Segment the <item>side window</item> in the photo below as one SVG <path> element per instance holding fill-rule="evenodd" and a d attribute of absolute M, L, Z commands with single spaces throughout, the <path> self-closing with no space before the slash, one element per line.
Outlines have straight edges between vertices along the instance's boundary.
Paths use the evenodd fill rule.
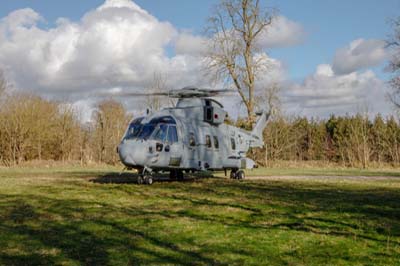
<path fill-rule="evenodd" d="M 232 150 L 236 150 L 236 146 L 235 139 L 233 138 L 231 138 L 231 146 Z"/>
<path fill-rule="evenodd" d="M 194 146 L 196 146 L 196 142 L 194 133 L 190 133 L 189 136 L 189 145 L 193 147 Z"/>
<path fill-rule="evenodd" d="M 168 131 L 168 141 L 169 143 L 173 143 L 178 142 L 178 139 L 176 126 L 171 126 L 170 124 Z"/>
<path fill-rule="evenodd" d="M 219 149 L 219 144 L 217 136 L 213 136 L 214 146 L 215 149 Z"/>
<path fill-rule="evenodd" d="M 207 148 L 211 148 L 212 146 L 211 139 L 210 135 L 206 135 L 206 138 L 205 143 Z"/>

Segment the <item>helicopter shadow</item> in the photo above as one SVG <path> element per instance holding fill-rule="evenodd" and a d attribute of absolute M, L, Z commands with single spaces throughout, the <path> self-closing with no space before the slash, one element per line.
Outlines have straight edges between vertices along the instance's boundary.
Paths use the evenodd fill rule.
<path fill-rule="evenodd" d="M 137 184 L 139 174 L 135 173 L 127 173 L 109 172 L 91 179 L 89 181 L 94 183 L 103 184 Z M 212 178 L 216 178 L 212 173 L 202 174 L 186 173 L 183 180 L 177 180 L 169 178 L 169 174 L 159 173 L 153 176 L 153 180 L 158 183 L 161 182 L 194 182 L 203 179 Z"/>

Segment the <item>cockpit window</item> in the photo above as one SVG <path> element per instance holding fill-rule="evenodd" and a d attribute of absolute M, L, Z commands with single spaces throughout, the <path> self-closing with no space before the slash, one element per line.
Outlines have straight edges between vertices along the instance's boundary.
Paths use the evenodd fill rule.
<path fill-rule="evenodd" d="M 138 118 L 131 122 L 131 124 L 129 126 L 124 138 L 127 139 L 132 139 L 137 137 L 140 131 L 142 126 L 141 121 L 144 119 L 142 118 Z"/>
<path fill-rule="evenodd" d="M 164 123 L 169 124 L 176 124 L 175 120 L 170 116 L 164 116 L 162 117 L 158 117 L 154 118 L 149 122 L 152 124 Z"/>
<path fill-rule="evenodd" d="M 164 124 L 160 124 L 155 130 L 153 134 L 152 135 L 151 139 L 158 140 L 164 142 L 166 139 L 167 135 L 168 125 Z"/>
<path fill-rule="evenodd" d="M 129 127 L 125 136 L 125 139 L 143 139 L 145 140 L 150 138 L 164 142 L 165 141 L 172 143 L 178 141 L 176 126 L 176 121 L 170 116 L 164 116 L 153 118 L 150 122 L 145 124 L 141 124 L 143 118 L 137 119 L 132 122 Z M 170 128 L 169 132 L 168 134 L 168 128 Z"/>
<path fill-rule="evenodd" d="M 138 135 L 139 140 L 140 139 L 144 139 L 145 140 L 149 138 L 153 132 L 155 128 L 155 125 L 153 124 L 146 124 L 142 126 L 141 130 Z"/>
<path fill-rule="evenodd" d="M 169 143 L 173 143 L 178 142 L 178 138 L 176 126 L 169 125 L 171 126 L 169 126 L 168 135 L 168 141 Z"/>

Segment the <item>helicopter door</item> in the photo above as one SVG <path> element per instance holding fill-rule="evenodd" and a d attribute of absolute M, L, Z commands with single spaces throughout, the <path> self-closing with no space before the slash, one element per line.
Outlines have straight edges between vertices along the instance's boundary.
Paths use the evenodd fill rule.
<path fill-rule="evenodd" d="M 198 168 L 198 161 L 196 157 L 197 151 L 197 146 L 195 134 L 192 132 L 189 133 L 187 151 L 188 165 L 185 167 L 190 168 Z"/>
<path fill-rule="evenodd" d="M 213 144 L 213 168 L 216 169 L 221 169 L 222 167 L 222 158 L 220 148 L 220 139 L 217 133 L 212 136 Z"/>
<path fill-rule="evenodd" d="M 169 167 L 178 167 L 181 165 L 182 157 L 182 145 L 178 142 L 178 138 L 176 126 L 174 125 L 169 125 L 167 139 L 167 141 L 164 148 L 164 153 L 166 156 L 167 161 Z"/>
<path fill-rule="evenodd" d="M 203 137 L 202 154 L 201 158 L 202 162 L 202 165 L 204 169 L 217 169 L 220 167 L 219 146 L 219 142 L 217 137 L 213 134 L 209 128 L 204 128 L 203 133 L 202 139 Z"/>

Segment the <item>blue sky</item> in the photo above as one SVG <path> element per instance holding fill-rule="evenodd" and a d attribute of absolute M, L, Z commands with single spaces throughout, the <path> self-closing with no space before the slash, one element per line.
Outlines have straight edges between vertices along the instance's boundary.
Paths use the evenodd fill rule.
<path fill-rule="evenodd" d="M 372 39 L 385 39 L 391 30 L 388 20 L 399 15 L 400 5 L 400 0 L 326 0 L 322 1 L 308 0 L 295 1 L 291 0 L 276 0 L 272 1 L 263 1 L 264 5 L 279 9 L 279 13 L 303 25 L 306 31 L 307 36 L 303 43 L 294 47 L 277 48 L 269 50 L 270 55 L 279 59 L 286 63 L 291 77 L 295 79 L 301 79 L 313 72 L 318 64 L 331 62 L 335 52 L 339 48 L 358 38 Z M 189 1 L 185 0 L 135 0 L 136 3 L 162 21 L 168 21 L 178 28 L 191 30 L 195 33 L 201 33 L 212 8 L 220 1 L 216 0 Z M 4 17 L 10 12 L 17 9 L 28 7 L 32 8 L 44 17 L 48 26 L 52 26 L 59 17 L 66 17 L 72 20 L 80 20 L 85 13 L 101 5 L 104 0 L 66 1 L 42 0 L 8 0 L 0 2 L 0 17 Z M 382 73 L 383 65 L 375 68 L 379 76 L 386 78 L 386 73 Z"/>
<path fill-rule="evenodd" d="M 155 69 L 165 69 L 171 86 L 190 85 L 207 85 L 199 74 L 198 53 L 202 48 L 199 41 L 207 20 L 218 0 L 189 1 L 185 0 L 134 0 L 136 4 L 150 14 L 141 13 L 129 0 L 106 0 L 111 3 L 124 3 L 124 10 L 116 8 L 102 0 L 68 1 L 40 0 L 14 0 L 0 2 L 0 58 L 0 67 L 6 70 L 8 76 L 18 88 L 28 88 L 46 95 L 61 94 L 75 100 L 80 96 L 72 96 L 74 91 L 84 91 L 90 88 L 109 85 L 142 87 L 149 83 Z M 384 71 L 387 56 L 384 52 L 383 43 L 392 29 L 387 21 L 400 15 L 400 0 L 335 0 L 314 1 L 272 0 L 261 1 L 264 6 L 277 8 L 283 18 L 278 24 L 275 38 L 280 40 L 279 45 L 267 47 L 266 52 L 275 62 L 276 71 L 270 75 L 283 84 L 282 98 L 286 109 L 293 113 L 325 117 L 332 113 L 344 114 L 357 112 L 364 103 L 370 105 L 374 113 L 390 114 L 392 110 L 386 100 L 386 82 L 390 75 Z M 94 75 L 91 80 L 72 85 L 65 80 L 86 76 Z M 149 42 L 131 42 L 132 35 L 145 36 Z M 98 25 L 103 25 L 109 34 L 98 35 Z M 125 28 L 114 19 L 120 17 L 131 26 Z M 29 25 L 21 24 L 15 25 L 10 20 L 29 21 Z M 148 33 L 141 25 L 149 22 L 152 28 Z M 68 22 L 57 24 L 58 18 L 67 18 Z M 90 21 L 82 22 L 82 16 L 90 16 Z M 290 40 L 290 36 L 298 33 L 297 40 Z M 17 11 L 24 8 L 31 8 L 32 10 Z M 283 30 L 278 25 L 289 27 Z M 2 33 L 2 27 L 9 30 Z M 114 55 L 122 52 L 120 58 Z M 106 13 L 100 6 L 110 11 Z M 130 78 L 121 77 L 130 74 Z M 10 12 L 17 12 L 11 17 Z M 38 20 L 39 15 L 45 20 Z M 163 54 L 158 53 L 163 48 Z"/>

